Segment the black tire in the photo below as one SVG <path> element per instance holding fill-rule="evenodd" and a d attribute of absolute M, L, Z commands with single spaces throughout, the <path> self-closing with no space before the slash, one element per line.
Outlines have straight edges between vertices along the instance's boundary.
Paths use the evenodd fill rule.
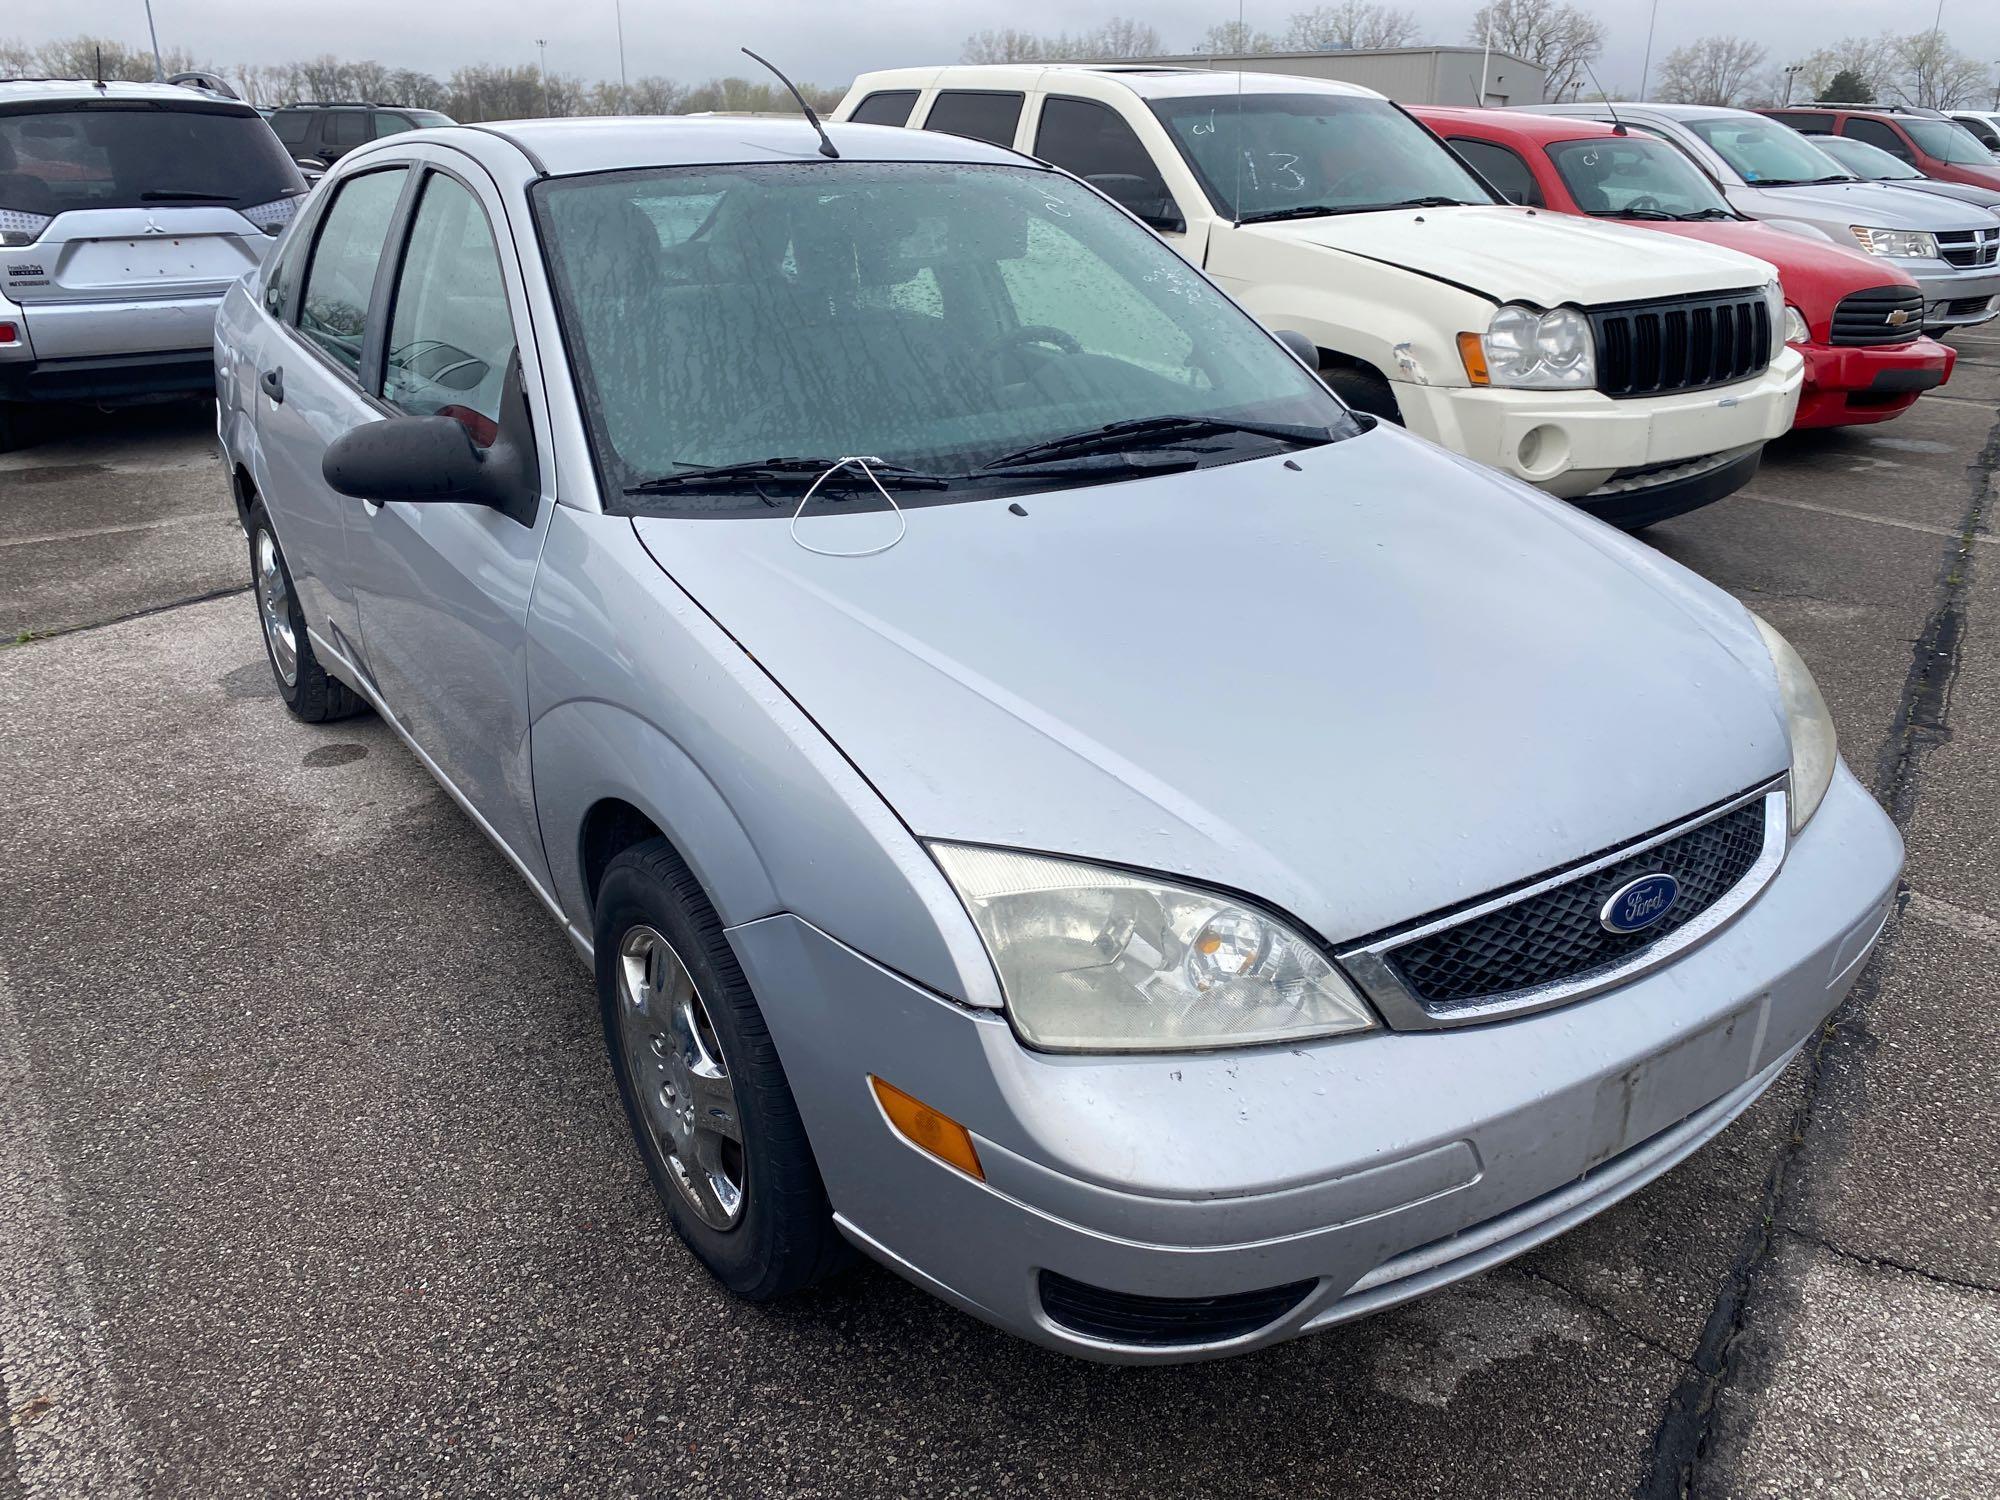
<path fill-rule="evenodd" d="M 596 973 L 607 1046 L 630 1128 L 665 1214 L 679 1237 L 718 1281 L 738 1296 L 760 1303 L 807 1288 L 847 1262 L 852 1254 L 833 1224 L 830 1205 L 781 1062 L 757 1003 L 700 884 L 664 838 L 654 838 L 619 853 L 607 865 L 595 906 Z M 713 1028 L 734 1092 L 742 1136 L 742 1210 L 735 1222 L 724 1230 L 703 1221 L 678 1183 L 642 1112 L 620 1032 L 620 951 L 628 932 L 642 925 L 664 936 L 691 976 Z"/>
<path fill-rule="evenodd" d="M 1400 408 L 1390 382 L 1373 369 L 1341 363 L 1324 363 L 1319 372 L 1322 379 L 1351 409 L 1403 426 Z"/>
<path fill-rule="evenodd" d="M 252 501 L 247 519 L 253 604 L 258 613 L 259 631 L 278 692 L 292 715 L 307 723 L 322 723 L 353 716 L 368 705 L 351 687 L 327 672 L 316 659 L 306 628 L 306 624 L 284 555 L 262 504 Z M 296 657 L 293 679 L 288 683 L 271 630 L 265 624 L 266 597 L 260 578 L 260 551 L 263 538 L 268 538 L 283 585 L 283 611 L 289 620 Z"/>

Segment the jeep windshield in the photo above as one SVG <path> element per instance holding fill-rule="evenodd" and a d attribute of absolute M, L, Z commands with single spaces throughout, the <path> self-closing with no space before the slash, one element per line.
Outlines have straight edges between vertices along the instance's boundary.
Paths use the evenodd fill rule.
<path fill-rule="evenodd" d="M 1496 202 L 1484 186 L 1422 126 L 1384 99 L 1327 93 L 1277 94 L 1250 92 L 1156 99 L 1150 103 L 1200 182 L 1216 212 L 1240 223 L 1373 211 L 1410 206 L 1429 207 Z"/>
<path fill-rule="evenodd" d="M 1783 187 L 1855 180 L 1856 176 L 1791 127 L 1760 117 L 1734 114 L 1726 116 L 1697 116 L 1681 122 L 1709 146 L 1747 183 L 1761 187 Z"/>
<path fill-rule="evenodd" d="M 1089 190 L 1052 172 L 1014 167 L 844 161 L 628 171 L 545 180 L 532 191 L 608 506 L 667 515 L 787 515 L 823 463 L 848 455 L 877 455 L 901 505 L 936 504 L 1002 489 L 1088 483 L 1272 454 L 1359 430 L 1322 384 L 1167 247 Z"/>
<path fill-rule="evenodd" d="M 1593 138 L 1552 143 L 1545 149 L 1580 210 L 1599 217 L 1675 220 L 1732 219 L 1736 217 L 1710 181 L 1679 150 L 1656 140 L 1630 136 Z"/>
<path fill-rule="evenodd" d="M 52 216 L 73 210 L 119 208 L 161 209 L 182 206 L 254 207 L 303 193 L 305 186 L 297 168 L 266 122 L 247 106 L 192 99 L 188 101 L 109 100 L 66 102 L 57 107 L 9 105 L 0 110 L 0 209 L 36 216 Z"/>

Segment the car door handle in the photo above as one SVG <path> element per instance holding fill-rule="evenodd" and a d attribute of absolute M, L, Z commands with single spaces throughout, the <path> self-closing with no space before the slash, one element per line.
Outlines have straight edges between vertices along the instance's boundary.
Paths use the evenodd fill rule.
<path fill-rule="evenodd" d="M 263 389 L 273 402 L 281 404 L 284 400 L 284 384 L 282 368 L 278 367 L 262 372 L 260 380 Z"/>

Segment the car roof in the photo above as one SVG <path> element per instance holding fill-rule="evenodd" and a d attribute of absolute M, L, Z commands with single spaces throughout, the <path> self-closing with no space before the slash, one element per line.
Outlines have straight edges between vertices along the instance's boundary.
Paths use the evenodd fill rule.
<path fill-rule="evenodd" d="M 467 136 L 499 137 L 513 143 L 540 171 L 552 176 L 671 166 L 761 164 L 786 161 L 833 166 L 819 151 L 819 138 L 802 117 L 717 117 L 681 116 L 543 119 L 464 126 L 442 126 L 398 134 L 374 145 L 392 150 L 403 143 L 463 143 Z M 1036 165 L 1014 151 L 965 137 L 899 127 L 826 122 L 827 131 L 844 160 Z"/>
<path fill-rule="evenodd" d="M 1634 115 L 1647 114 L 1679 120 L 1702 118 L 1747 116 L 1758 117 L 1754 111 L 1718 106 L 1657 102 L 1594 101 L 1555 105 L 1527 106 L 1508 106 L 1510 113 L 1537 111 L 1549 114 L 1576 114 L 1601 119 L 1611 108 Z"/>
<path fill-rule="evenodd" d="M 1565 117 L 1473 107 L 1411 106 L 1411 113 L 1435 128 L 1451 125 L 1486 126 L 1516 138 L 1541 143 L 1616 135 L 1614 125 L 1583 117 Z"/>
<path fill-rule="evenodd" d="M 873 91 L 901 88 L 952 87 L 955 78 L 977 76 L 979 81 L 965 86 L 990 88 L 994 81 L 1017 79 L 1024 90 L 1040 79 L 1053 85 L 1063 77 L 1097 77 L 1147 99 L 1199 96 L 1238 92 L 1285 94 L 1318 93 L 1370 98 L 1384 97 L 1376 91 L 1359 85 L 1296 75 L 1222 70 L 1166 64 L 1019 63 L 1015 64 L 963 64 L 883 70 L 866 74 L 855 81 Z"/>
<path fill-rule="evenodd" d="M 112 81 L 101 84 L 91 80 L 33 79 L 0 79 L 0 104 L 28 102 L 63 102 L 102 99 L 188 103 L 196 101 L 239 106 L 249 112 L 251 107 L 241 100 L 192 85 L 149 82 L 137 83 Z"/>

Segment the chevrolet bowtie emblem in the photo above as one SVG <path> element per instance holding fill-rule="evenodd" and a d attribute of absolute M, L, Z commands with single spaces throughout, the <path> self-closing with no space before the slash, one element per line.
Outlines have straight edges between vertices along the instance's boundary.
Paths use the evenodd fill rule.
<path fill-rule="evenodd" d="M 1898 308 L 1888 313 L 1885 318 L 1885 323 L 1891 327 L 1901 327 L 1911 321 L 1913 315 L 1905 309 Z"/>

